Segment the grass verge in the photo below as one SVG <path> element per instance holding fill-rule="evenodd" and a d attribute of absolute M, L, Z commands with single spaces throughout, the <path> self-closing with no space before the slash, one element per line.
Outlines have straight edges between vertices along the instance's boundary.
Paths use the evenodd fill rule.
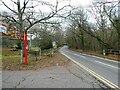
<path fill-rule="evenodd" d="M 70 61 L 65 57 L 62 55 L 57 51 L 54 53 L 53 57 L 46 56 L 42 55 L 41 60 L 39 56 L 37 62 L 36 59 L 34 55 L 29 55 L 29 61 L 28 59 L 29 64 L 27 65 L 21 64 L 20 61 L 20 51 L 10 51 L 9 49 L 5 49 L 5 51 L 3 48 L 4 53 L 3 51 L 2 58 L 2 70 L 8 70 L 12 71 L 17 70 L 36 70 L 48 67 L 55 66 L 68 66 L 70 65 Z"/>

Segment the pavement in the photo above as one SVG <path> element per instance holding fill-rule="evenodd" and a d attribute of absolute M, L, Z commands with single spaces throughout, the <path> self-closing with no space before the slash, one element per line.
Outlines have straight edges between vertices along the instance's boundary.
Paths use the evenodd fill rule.
<path fill-rule="evenodd" d="M 43 69 L 32 71 L 33 70 L 23 71 L 2 71 L 2 88 L 102 88 L 100 89 L 108 88 L 105 85 L 98 80 L 92 76 L 87 72 L 77 65 L 71 62 L 71 65 L 69 66 L 63 67 L 65 66 L 56 66 L 48 67 Z"/>
<path fill-rule="evenodd" d="M 119 85 L 120 85 L 119 77 L 118 77 L 120 73 L 120 66 L 119 68 L 120 62 L 115 61 L 107 60 L 104 58 L 102 58 L 98 57 L 85 54 L 83 54 L 70 50 L 69 50 L 67 46 L 65 46 L 61 48 L 60 51 L 60 52 L 72 60 L 78 63 L 79 64 L 83 65 L 91 70 L 100 76 L 106 79 L 109 83 L 114 84 L 114 86 L 120 87 Z"/>

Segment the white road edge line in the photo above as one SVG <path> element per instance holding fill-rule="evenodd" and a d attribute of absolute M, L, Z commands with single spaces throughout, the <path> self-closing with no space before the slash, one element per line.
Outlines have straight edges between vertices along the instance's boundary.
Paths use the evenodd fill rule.
<path fill-rule="evenodd" d="M 120 87 L 116 85 L 108 80 L 104 78 L 98 74 L 91 70 L 85 66 L 79 63 L 73 59 L 62 52 L 59 52 L 62 54 L 72 61 L 76 64 L 83 68 L 83 69 L 87 71 L 92 75 L 98 79 L 111 88 L 113 88 L 117 90 L 119 90 L 120 88 Z"/>
<path fill-rule="evenodd" d="M 96 60 L 94 61 L 96 62 L 104 65 L 115 68 L 120 69 L 120 68 L 107 64 Z"/>

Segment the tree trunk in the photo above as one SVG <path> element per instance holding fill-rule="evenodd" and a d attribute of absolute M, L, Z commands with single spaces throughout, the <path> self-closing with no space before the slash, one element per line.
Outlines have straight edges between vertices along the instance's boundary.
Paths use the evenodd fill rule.
<path fill-rule="evenodd" d="M 84 35 L 82 29 L 81 31 L 81 38 L 82 50 L 84 50 Z"/>
<path fill-rule="evenodd" d="M 25 41 L 21 40 L 21 65 L 23 63 L 24 55 L 24 42 Z"/>
<path fill-rule="evenodd" d="M 118 48 L 117 48 L 119 51 L 119 53 L 120 54 L 120 25 L 119 26 L 120 22 L 120 18 L 119 20 L 118 29 L 117 31 L 118 35 Z M 120 61 L 120 55 L 117 56 Z"/>
<path fill-rule="evenodd" d="M 83 31 L 85 27 L 83 27 L 82 27 L 80 23 L 78 25 L 80 34 L 81 44 L 81 49 L 84 50 L 85 49 L 84 44 L 84 35 Z M 84 24 L 82 25 L 84 26 Z"/>

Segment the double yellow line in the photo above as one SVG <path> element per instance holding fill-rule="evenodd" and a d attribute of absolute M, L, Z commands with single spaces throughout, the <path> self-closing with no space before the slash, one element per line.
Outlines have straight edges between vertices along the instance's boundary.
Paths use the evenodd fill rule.
<path fill-rule="evenodd" d="M 81 67 L 87 71 L 92 75 L 98 79 L 106 85 L 111 88 L 116 90 L 120 90 L 120 87 L 119 87 L 113 83 L 106 79 L 101 76 L 88 68 L 76 61 L 71 58 L 63 53 L 60 54 L 62 54 L 72 61 L 73 62 Z"/>

